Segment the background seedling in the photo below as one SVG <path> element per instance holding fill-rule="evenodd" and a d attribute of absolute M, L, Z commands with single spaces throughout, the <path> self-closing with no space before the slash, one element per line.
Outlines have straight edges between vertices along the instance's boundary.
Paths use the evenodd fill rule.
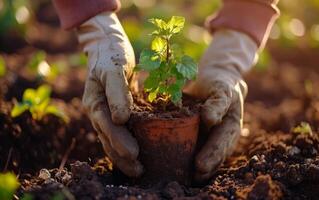
<path fill-rule="evenodd" d="M 15 175 L 11 173 L 6 173 L 4 174 L 0 174 L 0 199 L 3 200 L 7 200 L 12 199 L 15 192 L 19 186 L 20 185 Z"/>
<path fill-rule="evenodd" d="M 293 132 L 296 133 L 305 134 L 309 134 L 311 137 L 313 134 L 313 132 L 311 127 L 309 123 L 305 122 L 300 122 L 302 123 L 298 126 L 294 128 L 293 127 Z"/>
<path fill-rule="evenodd" d="M 23 95 L 22 102 L 15 104 L 15 105 L 11 111 L 11 115 L 12 117 L 16 117 L 20 115 L 26 111 L 30 111 L 32 118 L 36 120 L 40 120 L 45 116 L 49 114 L 55 115 L 56 116 L 62 119 L 66 122 L 68 121 L 68 117 L 60 110 L 55 106 L 50 103 L 51 99 L 50 100 L 51 88 L 47 85 L 43 85 L 36 89 L 30 89 L 30 88 L 25 90 Z"/>
<path fill-rule="evenodd" d="M 197 65 L 192 58 L 184 54 L 180 47 L 176 44 L 172 42 L 172 37 L 181 32 L 185 23 L 185 17 L 173 16 L 168 22 L 161 19 L 155 18 L 148 20 L 157 28 L 151 34 L 154 38 L 151 44 L 151 49 L 143 50 L 140 56 L 139 63 L 135 69 L 138 71 L 140 70 L 147 71 L 149 74 L 144 83 L 144 89 L 148 94 L 148 101 L 151 102 L 159 100 L 163 100 L 166 105 L 171 100 L 176 106 L 181 106 L 182 90 L 187 80 L 195 79 L 197 72 Z"/>

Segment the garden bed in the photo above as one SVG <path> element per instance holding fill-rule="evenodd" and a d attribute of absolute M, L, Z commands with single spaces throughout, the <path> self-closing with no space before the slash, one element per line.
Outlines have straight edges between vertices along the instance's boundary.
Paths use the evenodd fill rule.
<path fill-rule="evenodd" d="M 65 77 L 65 90 L 56 90 L 53 83 L 53 100 L 64 109 L 71 119 L 68 124 L 53 116 L 48 116 L 39 121 L 34 121 L 28 112 L 14 119 L 9 116 L 15 97 L 21 98 L 23 90 L 30 86 L 35 87 L 40 84 L 29 81 L 29 78 L 12 64 L 11 73 L 17 77 L 13 80 L 2 80 L 1 89 L 3 97 L 0 103 L 0 144 L 1 148 L 0 161 L 0 169 L 13 170 L 19 177 L 21 186 L 17 194 L 29 193 L 38 199 L 45 199 L 58 195 L 64 195 L 66 199 L 127 199 L 273 199 L 315 199 L 319 194 L 319 142 L 317 133 L 319 121 L 319 105 L 318 94 L 305 86 L 305 80 L 312 81 L 312 88 L 318 88 L 318 69 L 310 67 L 298 67 L 291 65 L 284 65 L 269 68 L 267 73 L 253 72 L 246 77 L 250 90 L 245 107 L 245 120 L 243 132 L 235 152 L 223 165 L 209 182 L 204 185 L 194 185 L 190 187 L 186 187 L 175 182 L 169 182 L 152 185 L 141 183 L 137 180 L 130 180 L 118 171 L 111 171 L 112 166 L 107 159 L 103 157 L 103 152 L 89 121 L 81 107 L 81 92 L 74 92 L 74 98 L 64 98 L 63 93 L 67 96 L 72 88 L 68 87 L 69 81 Z M 313 134 L 292 133 L 292 129 L 303 121 L 309 122 L 312 126 Z M 80 76 L 73 78 L 77 82 L 83 85 L 85 76 Z M 65 75 L 80 73 L 81 69 L 74 69 Z M 14 59 L 8 55 L 5 59 Z M 15 84 L 23 80 L 23 84 Z"/>

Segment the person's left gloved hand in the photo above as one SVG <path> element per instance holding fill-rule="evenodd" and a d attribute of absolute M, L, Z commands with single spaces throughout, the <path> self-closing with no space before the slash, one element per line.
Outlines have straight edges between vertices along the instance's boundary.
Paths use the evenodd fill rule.
<path fill-rule="evenodd" d="M 208 139 L 205 144 L 201 148 L 195 159 L 195 166 L 196 172 L 194 177 L 195 181 L 201 182 L 209 179 L 217 168 L 233 150 L 240 135 L 242 125 L 243 111 L 243 101 L 247 92 L 247 88 L 246 84 L 243 80 L 241 74 L 248 71 L 253 65 L 255 60 L 255 56 L 258 49 L 257 44 L 245 34 L 230 30 L 219 30 L 214 35 L 214 39 L 199 63 L 199 73 L 196 81 L 188 86 L 185 90 L 185 92 L 195 97 L 205 100 L 205 102 L 201 109 L 201 119 L 204 123 L 209 131 Z"/>

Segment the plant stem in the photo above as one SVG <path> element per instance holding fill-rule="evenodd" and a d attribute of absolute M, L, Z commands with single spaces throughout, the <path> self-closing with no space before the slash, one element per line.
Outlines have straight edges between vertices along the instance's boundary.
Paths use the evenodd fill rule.
<path fill-rule="evenodd" d="M 166 39 L 167 46 L 166 49 L 167 47 L 166 52 L 166 59 L 167 65 L 169 62 L 169 56 L 170 58 L 169 51 L 170 46 L 169 43 L 169 39 Z"/>

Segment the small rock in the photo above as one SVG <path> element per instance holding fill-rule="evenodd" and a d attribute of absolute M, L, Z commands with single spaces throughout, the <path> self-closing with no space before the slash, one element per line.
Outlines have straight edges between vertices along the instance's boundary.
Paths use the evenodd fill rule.
<path fill-rule="evenodd" d="M 39 173 L 39 176 L 38 177 L 43 180 L 47 180 L 47 179 L 51 178 L 51 176 L 50 172 L 46 169 L 41 169 Z"/>
<path fill-rule="evenodd" d="M 62 177 L 62 183 L 65 184 L 69 183 L 70 182 L 72 177 L 70 176 L 72 175 L 66 174 Z"/>
<path fill-rule="evenodd" d="M 293 156 L 300 153 L 301 151 L 298 147 L 294 146 L 288 150 L 288 155 Z"/>
<path fill-rule="evenodd" d="M 254 161 L 259 161 L 259 159 L 257 155 L 255 155 L 250 159 Z"/>
<path fill-rule="evenodd" d="M 49 178 L 44 181 L 44 185 L 47 185 L 57 183 L 58 184 L 53 178 Z M 59 186 L 62 187 L 62 186 L 63 185 Z"/>

